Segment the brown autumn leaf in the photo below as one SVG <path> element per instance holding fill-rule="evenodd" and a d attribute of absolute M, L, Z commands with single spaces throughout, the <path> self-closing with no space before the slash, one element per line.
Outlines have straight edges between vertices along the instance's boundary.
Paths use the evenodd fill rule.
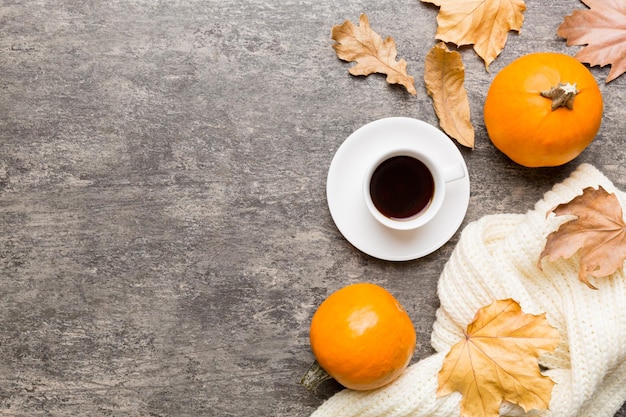
<path fill-rule="evenodd" d="M 455 139 L 463 146 L 473 148 L 475 134 L 470 118 L 470 107 L 466 89 L 464 87 L 465 70 L 460 53 L 456 51 L 450 51 L 444 42 L 440 42 L 431 49 L 426 56 L 424 78 L 428 95 L 432 97 L 435 111 L 439 119 L 441 128 L 449 135 Z"/>
<path fill-rule="evenodd" d="M 626 72 L 626 2 L 622 0 L 581 0 L 590 9 L 574 11 L 571 15 L 565 17 L 563 22 L 557 30 L 557 34 L 567 40 L 567 45 L 586 45 L 574 56 L 581 62 L 600 66 L 611 65 L 611 69 L 606 79 L 606 84 Z"/>
<path fill-rule="evenodd" d="M 626 257 L 626 225 L 624 221 L 622 208 L 615 194 L 611 194 L 601 187 L 597 189 L 589 187 L 584 189 L 582 194 L 567 203 L 561 204 L 549 212 L 558 215 L 572 215 L 577 217 L 564 223 L 555 231 L 548 235 L 545 247 L 539 257 L 539 265 L 541 269 L 541 261 L 546 255 L 551 262 L 560 257 L 567 259 L 580 251 L 579 280 L 593 289 L 597 288 L 589 282 L 588 275 L 598 278 L 606 277 L 623 268 Z"/>
<path fill-rule="evenodd" d="M 349 69 L 349 73 L 353 75 L 369 75 L 373 73 L 381 73 L 387 75 L 386 81 L 391 84 L 399 84 L 405 87 L 407 91 L 413 95 L 417 94 L 414 84 L 414 78 L 406 72 L 407 63 L 404 59 L 396 60 L 397 51 L 395 41 L 392 37 L 387 37 L 384 41 L 377 33 L 372 30 L 366 15 L 361 14 L 358 26 L 347 20 L 342 24 L 333 26 L 331 31 L 332 39 L 337 42 L 333 47 L 340 59 L 351 62 L 357 62 L 357 64 Z"/>
<path fill-rule="evenodd" d="M 524 19 L 523 12 L 527 9 L 524 0 L 475 0 L 469 1 L 447 0 L 421 0 L 422 2 L 434 4 L 440 8 L 437 18 L 438 27 L 435 37 L 441 41 L 453 43 L 459 46 L 472 44 L 475 51 L 484 61 L 487 69 L 492 61 L 500 54 L 506 43 L 508 32 L 512 30 L 520 32 Z"/>
<path fill-rule="evenodd" d="M 537 359 L 541 354 L 554 351 L 559 341 L 559 331 L 549 324 L 544 314 L 532 315 L 523 313 L 518 303 L 511 299 L 497 301 L 479 310 L 476 315 L 473 322 L 469 324 L 464 339 L 451 348 L 438 375 L 438 398 L 454 392 L 461 392 L 461 415 L 468 417 L 498 417 L 501 404 L 505 401 L 519 405 L 526 411 L 533 409 L 547 409 L 549 404 L 554 383 L 549 377 L 541 374 Z"/>

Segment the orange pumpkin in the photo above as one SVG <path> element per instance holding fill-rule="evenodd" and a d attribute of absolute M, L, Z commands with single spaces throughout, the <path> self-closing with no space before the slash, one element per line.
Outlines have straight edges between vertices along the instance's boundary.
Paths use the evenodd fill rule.
<path fill-rule="evenodd" d="M 310 331 L 310 340 L 312 349 L 318 363 L 328 374 L 345 387 L 357 390 L 368 390 L 384 386 L 398 377 L 408 365 L 415 349 L 416 335 L 411 319 L 397 300 L 385 289 L 377 285 L 369 283 L 360 283 L 347 286 L 333 293 L 319 306 L 312 319 Z"/>
<path fill-rule="evenodd" d="M 594 77 L 585 66 L 572 57 L 558 53 L 541 52 L 525 55 L 515 60 L 500 71 L 494 79 L 489 89 L 484 106 L 484 120 L 490 139 L 497 148 L 518 164 L 529 167 L 542 167 L 562 165 L 576 158 L 594 139 L 601 125 L 603 106 L 601 93 Z"/>

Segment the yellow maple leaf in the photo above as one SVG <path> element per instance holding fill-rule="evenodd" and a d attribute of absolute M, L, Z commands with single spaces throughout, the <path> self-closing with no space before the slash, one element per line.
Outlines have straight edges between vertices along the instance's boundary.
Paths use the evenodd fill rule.
<path fill-rule="evenodd" d="M 590 187 L 585 188 L 582 194 L 576 197 L 569 202 L 559 205 L 551 211 L 558 216 L 565 215 L 572 215 L 576 217 L 565 222 L 555 231 L 548 235 L 544 249 L 540 255 L 538 267 L 542 269 L 541 260 L 546 256 L 551 262 L 560 257 L 567 259 L 580 251 L 579 272 L 578 279 L 592 289 L 597 289 L 589 282 L 588 275 L 598 278 L 606 277 L 623 268 L 626 257 L 626 224 L 624 220 L 622 207 L 616 195 L 608 192 L 601 186 L 597 189 Z"/>
<path fill-rule="evenodd" d="M 449 135 L 458 141 L 461 145 L 473 148 L 475 133 L 471 123 L 469 102 L 466 89 L 463 84 L 465 76 L 464 66 L 459 52 L 449 50 L 443 41 L 432 48 L 426 56 L 424 78 L 428 94 L 432 97 L 435 111 L 440 121 L 441 128 Z"/>
<path fill-rule="evenodd" d="M 340 59 L 350 62 L 357 62 L 357 64 L 349 69 L 349 73 L 353 75 L 369 75 L 373 73 L 381 73 L 387 75 L 386 81 L 391 84 L 399 84 L 405 87 L 407 91 L 413 95 L 417 94 L 414 84 L 414 78 L 407 73 L 407 64 L 404 59 L 396 60 L 397 51 L 395 40 L 391 37 L 387 37 L 384 41 L 371 27 L 366 14 L 361 14 L 358 26 L 347 19 L 343 24 L 333 26 L 331 31 L 332 39 L 337 42 L 333 47 Z"/>
<path fill-rule="evenodd" d="M 554 383 L 550 378 L 541 374 L 537 360 L 541 354 L 553 351 L 559 342 L 559 332 L 547 322 L 545 315 L 532 315 L 523 313 L 518 303 L 511 299 L 497 301 L 479 310 L 476 315 L 473 322 L 469 324 L 464 339 L 451 348 L 438 375 L 438 397 L 459 391 L 462 395 L 461 406 L 461 415 L 468 417 L 497 417 L 502 402 L 507 401 L 521 406 L 526 412 L 532 409 L 547 409 L 549 404 Z"/>
<path fill-rule="evenodd" d="M 440 8 L 437 18 L 438 27 L 435 37 L 441 41 L 453 43 L 459 46 L 472 44 L 476 53 L 484 60 L 487 70 L 490 63 L 500 54 L 506 43 L 508 32 L 512 30 L 520 31 L 524 20 L 523 13 L 526 9 L 525 0 L 422 0 L 422 2 L 434 4 Z"/>

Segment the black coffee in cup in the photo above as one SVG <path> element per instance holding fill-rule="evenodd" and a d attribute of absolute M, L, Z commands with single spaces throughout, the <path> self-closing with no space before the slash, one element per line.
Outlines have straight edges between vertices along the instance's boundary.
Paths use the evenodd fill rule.
<path fill-rule="evenodd" d="M 399 155 L 385 160 L 377 166 L 371 177 L 369 189 L 372 202 L 378 211 L 387 217 L 394 219 L 406 219 L 417 215 L 429 206 L 435 191 L 435 185 L 433 177 L 428 167 L 421 161 L 411 156 Z"/>

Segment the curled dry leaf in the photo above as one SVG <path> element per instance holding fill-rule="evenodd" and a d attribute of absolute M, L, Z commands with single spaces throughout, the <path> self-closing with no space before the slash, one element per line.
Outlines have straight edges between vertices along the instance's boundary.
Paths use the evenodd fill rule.
<path fill-rule="evenodd" d="M 546 256 L 551 262 L 560 257 L 567 259 L 580 251 L 579 280 L 593 289 L 597 288 L 589 282 L 588 275 L 598 278 L 606 277 L 617 271 L 622 269 L 626 258 L 626 225 L 624 221 L 622 208 L 615 194 L 611 194 L 601 187 L 597 189 L 590 187 L 583 189 L 583 194 L 564 204 L 559 205 L 548 214 L 552 212 L 558 216 L 563 215 L 572 215 L 577 217 L 564 223 L 555 231 L 548 235 L 545 247 L 540 256 L 538 265 L 541 269 L 541 260 Z"/>
<path fill-rule="evenodd" d="M 440 42 L 431 49 L 426 57 L 424 79 L 428 94 L 432 97 L 435 111 L 440 121 L 441 128 L 449 135 L 455 139 L 463 146 L 473 148 L 475 134 L 470 118 L 470 107 L 467 92 L 464 86 L 465 71 L 461 56 L 457 51 L 449 51 L 444 42 Z"/>
<path fill-rule="evenodd" d="M 618 77 L 626 71 L 626 2 L 622 0 L 582 0 L 590 9 L 574 11 L 572 15 L 566 16 L 556 33 L 567 40 L 567 45 L 587 45 L 574 56 L 581 62 L 599 66 L 612 65 L 606 80 L 607 83 Z"/>
<path fill-rule="evenodd" d="M 414 78 L 406 72 L 407 63 L 404 59 L 396 60 L 397 51 L 394 39 L 388 36 L 384 41 L 377 33 L 372 30 L 366 15 L 362 13 L 358 26 L 347 20 L 343 24 L 333 26 L 331 34 L 333 40 L 338 42 L 332 46 L 340 59 L 351 62 L 357 62 L 357 64 L 349 69 L 351 75 L 368 75 L 374 73 L 387 74 L 387 82 L 391 84 L 399 84 L 405 87 L 409 93 L 416 95 L 416 90 L 414 86 Z"/>
<path fill-rule="evenodd" d="M 435 37 L 441 41 L 453 43 L 459 46 L 472 44 L 475 51 L 484 61 L 486 68 L 500 54 L 506 43 L 508 32 L 512 30 L 520 31 L 524 20 L 523 13 L 526 8 L 524 0 L 472 0 L 468 1 L 450 0 L 422 0 L 422 2 L 431 3 L 441 7 L 437 17 L 438 27 Z"/>
<path fill-rule="evenodd" d="M 554 351 L 559 341 L 559 331 L 549 324 L 544 314 L 532 315 L 523 313 L 519 304 L 511 299 L 497 301 L 477 312 L 473 322 L 469 324 L 464 339 L 451 348 L 438 375 L 438 398 L 456 391 L 462 393 L 461 408 L 461 415 L 468 417 L 497 417 L 502 402 L 506 401 L 519 405 L 526 411 L 533 409 L 546 409 L 549 404 L 554 383 L 550 378 L 541 374 L 538 364 L 538 357 L 542 354 Z"/>

